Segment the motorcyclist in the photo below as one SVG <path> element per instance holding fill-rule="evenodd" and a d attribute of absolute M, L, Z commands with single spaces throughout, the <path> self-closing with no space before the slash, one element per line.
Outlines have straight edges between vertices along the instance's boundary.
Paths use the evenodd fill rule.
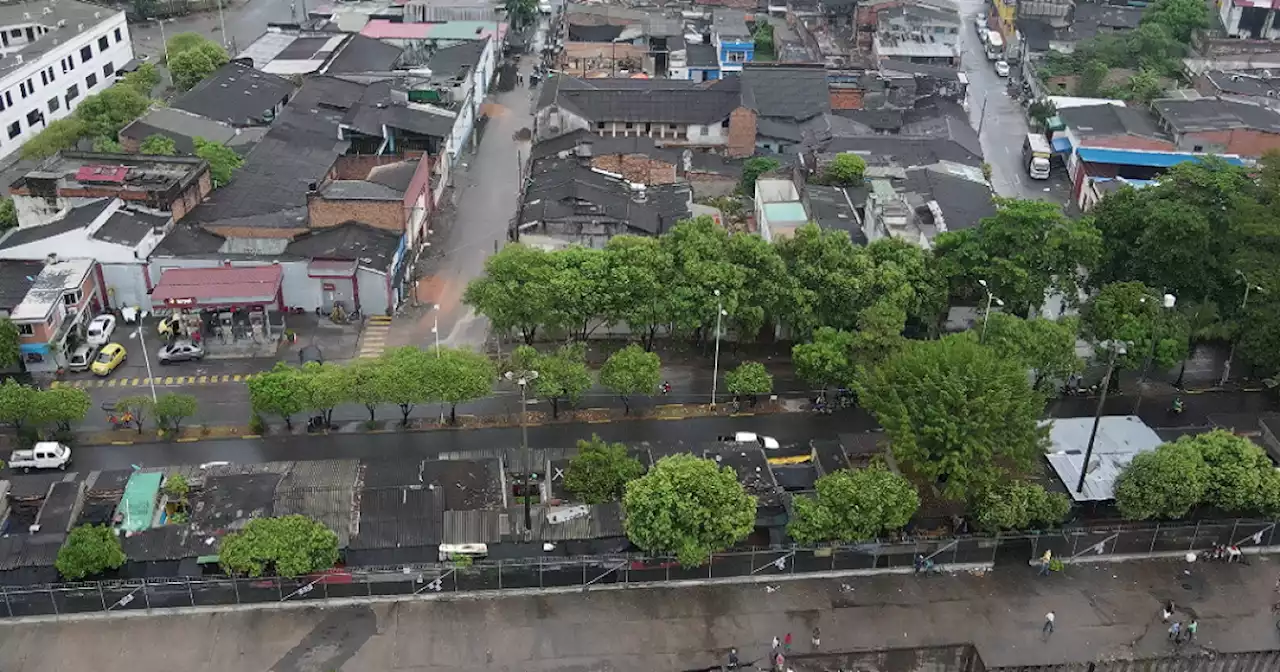
<path fill-rule="evenodd" d="M 1175 414 L 1181 414 L 1183 411 L 1183 402 L 1180 396 L 1175 396 L 1172 402 L 1171 410 Z"/>

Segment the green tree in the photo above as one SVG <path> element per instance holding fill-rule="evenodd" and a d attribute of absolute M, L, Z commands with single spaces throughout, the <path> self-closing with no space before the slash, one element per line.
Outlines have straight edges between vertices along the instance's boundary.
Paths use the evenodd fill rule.
<path fill-rule="evenodd" d="M 502 7 L 513 26 L 517 28 L 534 24 L 537 20 L 538 6 L 537 0 L 503 0 Z"/>
<path fill-rule="evenodd" d="M 195 155 L 209 163 L 211 176 L 215 188 L 229 182 L 234 172 L 243 165 L 243 158 L 233 150 L 223 145 L 198 137 L 194 139 Z"/>
<path fill-rule="evenodd" d="M 190 491 L 190 485 L 186 477 L 178 473 L 174 473 L 167 476 L 164 481 L 163 488 L 164 493 L 173 501 L 185 505 Z"/>
<path fill-rule="evenodd" d="M 740 187 L 742 193 L 750 197 L 754 197 L 756 180 L 762 175 L 778 169 L 781 165 L 776 159 L 765 157 L 755 157 L 745 161 L 743 165 Z"/>
<path fill-rule="evenodd" d="M 554 257 L 545 251 L 519 244 L 510 244 L 485 261 L 485 274 L 470 283 L 464 294 L 464 301 L 489 320 L 494 330 L 500 333 L 518 329 L 527 344 L 532 344 L 539 327 L 546 324 L 546 317 L 553 309 L 556 298 L 552 291 L 552 280 L 556 270 Z"/>
<path fill-rule="evenodd" d="M 752 34 L 754 45 L 755 54 L 754 56 L 757 60 L 774 55 L 775 51 L 774 30 L 772 25 L 766 21 L 762 21 L 757 24 Z"/>
<path fill-rule="evenodd" d="M 155 412 L 158 424 L 163 428 L 177 432 L 181 432 L 181 424 L 185 419 L 195 415 L 198 407 L 198 401 L 194 395 L 178 393 L 167 393 L 159 396 L 155 404 Z"/>
<path fill-rule="evenodd" d="M 852 360 L 862 367 L 870 369 L 894 354 L 906 343 L 903 333 L 907 319 L 907 312 L 892 300 L 885 299 L 861 310 L 858 317 L 858 331 L 853 334 L 852 347 Z"/>
<path fill-rule="evenodd" d="M 0 422 L 10 425 L 17 429 L 21 429 L 31 414 L 35 396 L 40 392 L 31 386 L 19 384 L 14 378 L 7 378 L 0 387 Z"/>
<path fill-rule="evenodd" d="M 759 312 L 749 303 L 757 293 L 745 286 L 754 273 L 738 263 L 735 254 L 750 246 L 735 243 L 734 238 L 710 217 L 701 216 L 678 222 L 660 241 L 662 248 L 672 259 L 674 273 L 667 281 L 667 291 L 671 307 L 669 322 L 676 331 L 691 334 L 699 343 L 713 339 L 718 309 L 725 312 L 720 326 L 730 325 L 742 315 L 747 323 L 758 322 Z"/>
<path fill-rule="evenodd" d="M 1109 72 L 1109 68 L 1105 62 L 1096 60 L 1087 62 L 1077 82 L 1075 95 L 1083 97 L 1096 97 L 1101 93 L 1104 82 Z"/>
<path fill-rule="evenodd" d="M 586 347 L 580 343 L 566 345 L 549 354 L 540 353 L 530 346 L 523 345 L 516 349 L 515 358 L 521 368 L 535 370 L 540 374 L 532 383 L 530 392 L 533 396 L 547 400 L 552 406 L 553 418 L 557 418 L 561 402 L 576 403 L 592 386 L 592 378 L 585 361 Z"/>
<path fill-rule="evenodd" d="M 944 495 L 955 500 L 997 481 L 1007 469 L 1029 468 L 1033 456 L 1043 452 L 1048 429 L 1039 425 L 1044 399 L 1032 390 L 1022 364 L 1004 358 L 962 333 L 933 341 L 914 341 L 871 371 L 860 375 L 855 385 L 859 398 L 874 414 L 890 437 L 893 452 L 898 461 L 939 484 Z"/>
<path fill-rule="evenodd" d="M 1028 108 L 1028 116 L 1038 124 L 1042 128 L 1047 128 L 1050 119 L 1057 115 L 1057 110 L 1056 105 L 1052 100 L 1046 99 L 1033 101 Z"/>
<path fill-rule="evenodd" d="M 1128 85 L 1130 94 L 1127 98 L 1145 105 L 1149 104 L 1154 100 L 1163 96 L 1165 92 L 1165 88 L 1157 74 L 1149 69 L 1142 69 L 1130 78 Z"/>
<path fill-rule="evenodd" d="M 619 396 L 624 404 L 624 413 L 629 414 L 630 408 L 630 397 L 637 395 L 651 395 L 659 385 L 661 364 L 657 354 L 646 351 L 633 343 L 613 353 L 606 361 L 600 371 L 600 381 L 602 385 Z"/>
<path fill-rule="evenodd" d="M 379 359 L 379 367 L 384 367 L 380 375 L 383 376 L 381 384 L 386 385 L 387 401 L 395 404 L 401 409 L 401 426 L 407 426 L 409 417 L 415 406 L 440 400 L 434 381 L 431 360 L 436 357 L 435 353 L 427 353 L 415 347 L 408 346 L 387 350 Z"/>
<path fill-rule="evenodd" d="M 1274 381 L 1280 371 L 1280 298 L 1273 298 L 1268 295 L 1260 301 L 1252 301 L 1253 305 L 1249 306 L 1248 313 L 1241 322 L 1249 327 L 1240 331 L 1237 356 L 1250 364 L 1264 376 L 1269 376 Z"/>
<path fill-rule="evenodd" d="M 80 139 L 86 136 L 86 125 L 78 116 L 69 116 L 48 123 L 43 130 L 25 142 L 21 148 L 21 155 L 23 159 L 31 160 L 42 159 L 52 156 L 61 151 L 73 148 Z"/>
<path fill-rule="evenodd" d="M 458 404 L 486 397 L 492 394 L 497 375 L 493 362 L 484 354 L 465 349 L 441 348 L 438 357 L 427 357 L 428 388 L 433 391 L 433 397 L 450 405 L 450 424 L 457 425 L 456 408 Z"/>
<path fill-rule="evenodd" d="M 112 143 L 120 130 L 146 112 L 151 102 L 149 98 L 132 87 L 116 85 L 108 88 L 97 94 L 87 97 L 75 108 L 74 115 L 84 122 L 84 135 L 107 139 Z"/>
<path fill-rule="evenodd" d="M 854 365 L 851 359 L 851 352 L 854 340 L 853 334 L 828 327 L 823 327 L 814 332 L 812 342 L 793 345 L 792 358 L 798 375 L 802 380 L 823 390 L 833 385 L 843 386 L 851 383 L 854 377 Z"/>
<path fill-rule="evenodd" d="M 324 428 L 332 427 L 332 417 L 334 408 L 341 403 L 352 401 L 354 380 L 350 370 L 345 366 L 329 363 L 320 363 L 310 362 L 301 369 L 301 380 L 304 409 L 317 411 L 322 420 Z"/>
<path fill-rule="evenodd" d="M 615 286 L 613 293 L 615 300 L 608 314 L 610 322 L 625 322 L 632 332 L 638 334 L 645 351 L 651 351 L 659 329 L 671 322 L 674 311 L 669 291 L 669 279 L 675 276 L 674 261 L 670 253 L 663 249 L 661 241 L 655 238 L 625 235 L 612 237 L 605 246 L 605 251 L 612 274 L 611 279 Z"/>
<path fill-rule="evenodd" d="M 18 328 L 8 317 L 0 317 L 0 368 L 6 369 L 17 366 L 21 361 L 20 342 Z M 8 199 L 9 206 L 12 207 L 12 199 Z M 4 208 L 0 207 L 0 215 Z"/>
<path fill-rule="evenodd" d="M 105 153 L 122 153 L 123 149 L 122 145 L 114 139 L 106 137 L 98 137 L 94 139 L 92 148 L 94 152 Z"/>
<path fill-rule="evenodd" d="M 151 93 L 160 82 L 160 74 L 152 63 L 144 63 L 133 72 L 127 74 L 117 82 L 117 85 L 123 85 L 133 89 L 142 95 L 150 97 Z"/>
<path fill-rule="evenodd" d="M 227 535 L 221 542 L 218 555 L 221 566 L 229 573 L 258 577 L 269 573 L 288 578 L 296 577 L 327 569 L 338 561 L 338 535 L 322 523 L 299 514 L 271 518 L 254 518 L 239 531 Z"/>
<path fill-rule="evenodd" d="M 817 497 L 796 496 L 793 501 L 794 512 L 787 529 L 792 538 L 803 544 L 823 542 L 853 542 L 873 539 L 883 532 L 903 528 L 919 509 L 920 501 L 915 488 L 903 477 L 879 466 L 864 469 L 836 471 L 819 478 L 816 483 Z"/>
<path fill-rule="evenodd" d="M 1173 39 L 1184 44 L 1189 44 L 1195 31 L 1209 26 L 1209 13 L 1205 4 L 1196 0 L 1155 0 L 1143 13 L 1142 22 L 1158 24 L 1166 28 Z"/>
<path fill-rule="evenodd" d="M 983 343 L 1007 358 L 1013 359 L 1035 373 L 1033 388 L 1047 393 L 1073 375 L 1083 370 L 1083 362 L 1075 352 L 1079 330 L 1077 320 L 1070 318 L 1055 320 L 1036 318 L 1027 320 L 1002 312 L 993 312 L 987 319 Z"/>
<path fill-rule="evenodd" d="M 866 167 L 866 161 L 860 156 L 853 153 L 839 153 L 827 166 L 824 171 L 824 180 L 831 184 L 847 187 L 863 184 L 863 177 Z"/>
<path fill-rule="evenodd" d="M 745 362 L 725 374 L 725 390 L 736 398 L 746 397 L 750 405 L 755 406 L 757 395 L 767 395 L 773 392 L 773 377 L 760 362 Z"/>
<path fill-rule="evenodd" d="M 45 390 L 38 390 L 32 397 L 28 417 L 32 425 L 42 426 L 53 423 L 59 431 L 70 431 L 73 423 L 83 421 L 91 406 L 91 397 L 87 391 L 79 388 L 59 387 Z"/>
<path fill-rule="evenodd" d="M 195 49 L 205 44 L 209 44 L 212 42 L 203 35 L 197 32 L 181 32 L 170 37 L 167 41 L 165 51 L 170 59 L 177 54 Z"/>
<path fill-rule="evenodd" d="M 1162 518 L 1180 518 L 1203 500 L 1209 483 L 1208 468 L 1197 446 L 1190 441 L 1181 440 L 1159 446 L 1156 450 L 1137 454 L 1118 476 L 1114 489 L 1117 508 L 1124 517 L 1131 520 L 1144 520 Z"/>
<path fill-rule="evenodd" d="M 975 522 L 979 529 L 992 533 L 1004 530 L 1026 530 L 1053 526 L 1062 522 L 1070 510 L 1070 500 L 1063 493 L 1050 493 L 1038 484 L 1021 481 L 1009 481 L 981 490 L 973 499 L 971 508 Z"/>
<path fill-rule="evenodd" d="M 394 402 L 394 393 L 398 385 L 394 378 L 397 366 L 387 358 L 357 360 L 348 365 L 351 376 L 351 401 L 364 405 L 369 414 L 369 423 L 376 422 L 376 410 L 380 405 Z"/>
<path fill-rule="evenodd" d="M 1188 335 L 1186 316 L 1178 312 L 1164 308 L 1162 296 L 1139 282 L 1124 282 L 1105 285 L 1082 310 L 1082 326 L 1085 337 L 1097 344 L 1108 340 L 1128 343 L 1127 353 L 1117 359 L 1117 365 L 1128 368 L 1141 368 L 1149 357 L 1155 370 L 1168 370 L 1186 358 Z"/>
<path fill-rule="evenodd" d="M 160 134 L 154 134 L 145 138 L 139 146 L 139 153 L 146 155 L 152 155 L 173 156 L 177 154 L 177 150 L 175 142 L 167 136 Z"/>
<path fill-rule="evenodd" d="M 1193 436 L 1184 436 L 1179 439 L 1191 444 L 1198 450 L 1206 466 L 1207 478 L 1204 502 L 1228 513 L 1248 514 L 1263 509 L 1259 497 L 1268 472 L 1275 470 L 1264 450 L 1248 439 L 1224 430 L 1215 430 L 1210 432 Z"/>
<path fill-rule="evenodd" d="M 133 395 L 118 399 L 114 407 L 116 413 L 122 415 L 127 413 L 132 415 L 137 432 L 142 433 L 147 418 L 155 409 L 155 401 L 148 395 Z"/>
<path fill-rule="evenodd" d="M 704 564 L 711 554 L 725 549 L 748 536 L 754 527 L 756 512 L 755 499 L 746 493 L 732 469 L 719 466 L 713 461 L 686 454 L 664 457 L 645 475 L 627 484 L 623 500 L 626 534 L 636 546 L 650 553 L 673 553 L 683 566 L 692 567 Z"/>
<path fill-rule="evenodd" d="M 615 302 L 614 294 L 615 285 L 610 276 L 609 258 L 603 250 L 573 246 L 550 255 L 553 269 L 547 289 L 556 298 L 545 318 L 547 324 L 567 331 L 573 338 L 585 340 L 600 326 L 602 320 Z"/>
<path fill-rule="evenodd" d="M 590 505 L 621 500 L 626 484 L 644 475 L 644 468 L 640 461 L 628 454 L 624 443 L 607 443 L 594 433 L 590 440 L 577 440 L 578 453 L 570 461 L 564 477 L 564 487 L 581 501 Z"/>
<path fill-rule="evenodd" d="M 251 406 L 256 415 L 278 415 L 284 420 L 288 429 L 292 430 L 292 416 L 306 410 L 307 393 L 305 389 L 305 383 L 299 370 L 282 362 L 278 362 L 271 370 L 250 378 L 247 384 Z"/>
<path fill-rule="evenodd" d="M 65 579 L 75 581 L 121 567 L 126 560 L 118 535 L 110 526 L 83 525 L 72 529 L 63 545 L 59 550 L 55 563 L 56 568 Z"/>
<path fill-rule="evenodd" d="M 796 284 L 795 295 L 782 314 L 783 320 L 792 327 L 801 341 L 811 334 L 816 339 L 815 330 L 822 326 L 851 332 L 855 330 L 860 309 L 873 303 L 878 297 L 871 295 L 872 275 L 876 265 L 865 248 L 855 246 L 846 232 L 821 228 L 807 223 L 776 245 L 789 274 Z"/>
<path fill-rule="evenodd" d="M 211 42 L 206 42 L 188 50 L 177 53 L 170 53 L 169 65 L 175 87 L 181 91 L 190 90 L 229 61 L 229 56 L 222 47 Z"/>

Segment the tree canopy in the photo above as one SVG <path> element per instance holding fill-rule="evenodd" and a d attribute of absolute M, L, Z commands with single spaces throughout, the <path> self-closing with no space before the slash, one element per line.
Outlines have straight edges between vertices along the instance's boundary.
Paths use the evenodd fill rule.
<path fill-rule="evenodd" d="M 1140 520 L 1182 517 L 1203 500 L 1209 481 L 1209 470 L 1196 444 L 1184 437 L 1178 441 L 1161 445 L 1156 450 L 1135 455 L 1116 480 L 1114 491 L 1117 508 L 1129 520 Z"/>
<path fill-rule="evenodd" d="M 883 532 L 904 527 L 919 508 L 920 500 L 915 488 L 903 477 L 879 466 L 864 469 L 835 471 L 819 478 L 816 483 L 816 497 L 798 496 L 793 499 L 794 512 L 787 532 L 798 542 L 806 544 L 835 541 L 851 542 L 872 539 Z"/>
<path fill-rule="evenodd" d="M 168 64 L 176 88 L 181 91 L 189 90 L 206 77 L 225 65 L 229 60 L 229 56 L 223 47 L 197 33 L 186 32 L 174 36 L 168 40 Z"/>
<path fill-rule="evenodd" d="M 300 515 L 288 515 L 274 518 L 254 518 L 239 531 L 224 536 L 219 548 L 219 561 L 222 567 L 230 573 L 256 577 L 271 574 L 284 577 L 296 577 L 332 567 L 338 561 L 338 538 L 336 533 L 317 521 Z"/>
<path fill-rule="evenodd" d="M 750 534 L 754 526 L 756 515 L 755 499 L 746 493 L 732 469 L 719 466 L 713 461 L 686 454 L 662 457 L 646 475 L 627 484 L 623 500 L 626 533 L 634 544 L 649 553 L 673 553 L 683 566 L 692 567 L 704 564 L 712 553 L 727 549 Z"/>
<path fill-rule="evenodd" d="M 624 403 L 624 411 L 630 413 L 630 398 L 637 395 L 650 395 L 656 390 L 660 382 L 660 360 L 657 354 L 645 351 L 638 346 L 633 344 L 617 351 L 608 357 L 600 372 L 600 381 L 603 386 L 617 394 Z"/>
<path fill-rule="evenodd" d="M 1078 333 L 1078 321 L 1072 317 L 1055 320 L 1040 318 L 1025 320 L 1003 312 L 993 312 L 988 318 L 982 343 L 1004 356 L 1014 360 L 1035 373 L 1034 388 L 1045 393 L 1051 392 L 1055 385 L 1060 385 L 1071 376 L 1082 371 L 1084 363 L 1076 353 Z"/>
<path fill-rule="evenodd" d="M 594 433 L 590 440 L 577 440 L 578 452 L 570 461 L 564 476 L 564 487 L 584 503 L 595 504 L 621 500 L 626 484 L 644 474 L 644 468 L 638 459 L 629 455 L 623 443 L 607 443 Z"/>
<path fill-rule="evenodd" d="M 198 137 L 194 139 L 195 154 L 209 163 L 211 176 L 215 187 L 224 185 L 230 181 L 235 171 L 243 165 L 244 159 L 232 149 L 221 144 Z"/>
<path fill-rule="evenodd" d="M 545 354 L 539 352 L 530 346 L 521 346 L 514 352 L 516 364 L 522 369 L 538 371 L 539 375 L 532 383 L 531 390 L 533 396 L 550 401 L 554 418 L 558 418 L 561 402 L 576 403 L 592 386 L 592 377 L 585 361 L 586 347 L 581 342 L 562 346 L 554 352 Z"/>
<path fill-rule="evenodd" d="M 1187 356 L 1188 324 L 1184 314 L 1164 307 L 1164 296 L 1139 282 L 1119 282 L 1104 286 L 1083 308 L 1083 333 L 1096 344 L 1111 341 L 1126 343 L 1125 354 L 1117 358 L 1118 366 L 1135 368 L 1143 366 L 1149 357 L 1157 369 L 1170 369 Z"/>
<path fill-rule="evenodd" d="M 71 530 L 59 552 L 54 565 L 65 579 L 75 581 L 121 567 L 126 560 L 118 534 L 110 526 L 82 525 Z"/>
<path fill-rule="evenodd" d="M 976 494 L 971 503 L 974 521 L 980 530 L 994 532 L 1004 530 L 1026 530 L 1053 526 L 1062 522 L 1070 510 L 1070 501 L 1065 494 L 1048 492 L 1038 484 L 1015 480 L 1002 482 L 987 488 Z"/>
<path fill-rule="evenodd" d="M 172 156 L 177 154 L 177 148 L 175 142 L 167 136 L 160 134 L 153 134 L 144 139 L 139 148 L 139 153 L 147 155 L 157 155 Z"/>

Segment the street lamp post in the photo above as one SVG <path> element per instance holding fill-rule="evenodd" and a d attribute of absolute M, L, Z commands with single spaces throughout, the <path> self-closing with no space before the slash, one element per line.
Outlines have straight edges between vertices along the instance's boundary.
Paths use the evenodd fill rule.
<path fill-rule="evenodd" d="M 1004 302 L 994 296 L 985 279 L 979 279 L 978 282 L 987 294 L 987 299 L 983 319 L 982 329 L 980 333 L 980 343 L 985 342 L 985 336 L 989 317 L 993 301 L 1000 307 L 1004 307 Z"/>
<path fill-rule="evenodd" d="M 715 409 L 716 401 L 718 378 L 718 363 L 720 348 L 721 318 L 726 314 L 722 307 L 721 293 L 718 289 L 713 291 L 717 299 L 717 307 L 713 369 L 713 376 L 711 396 L 711 408 Z"/>
<path fill-rule="evenodd" d="M 1245 287 L 1241 305 L 1241 321 L 1244 319 L 1251 290 L 1264 291 L 1261 286 L 1251 284 L 1245 274 L 1237 268 L 1236 274 L 1243 280 Z M 1236 348 L 1240 339 L 1239 333 L 1233 340 L 1229 353 L 1224 365 L 1223 372 L 1219 381 L 1219 387 L 1225 386 L 1230 374 L 1231 366 Z"/>
<path fill-rule="evenodd" d="M 1103 382 L 1101 395 L 1095 412 L 1095 416 L 1087 446 L 1078 482 L 1076 488 L 1076 493 L 1082 493 L 1086 477 L 1089 471 L 1089 466 L 1106 399 L 1108 395 L 1110 379 L 1113 373 L 1117 357 L 1126 353 L 1126 343 L 1114 341 L 1104 341 L 1101 345 L 1109 348 L 1111 352 Z"/>
<path fill-rule="evenodd" d="M 142 321 L 146 317 L 146 313 L 140 313 L 138 318 L 139 322 L 133 334 L 130 334 L 130 339 L 136 338 L 142 351 L 153 403 L 158 401 L 157 393 L 155 387 L 154 378 L 149 360 L 149 354 L 145 342 L 142 329 Z"/>
<path fill-rule="evenodd" d="M 1139 383 L 1133 411 L 1133 415 L 1137 415 L 1144 396 L 1145 387 L 1150 368 L 1153 362 L 1158 342 L 1158 311 L 1153 316 L 1150 333 L 1150 337 L 1152 342 L 1145 361 Z M 1176 304 L 1176 298 L 1173 294 L 1165 293 L 1162 299 L 1162 309 L 1173 309 Z M 1146 303 L 1146 297 L 1143 297 L 1142 302 Z"/>
<path fill-rule="evenodd" d="M 528 488 L 532 466 L 527 434 L 527 385 L 537 379 L 539 374 L 535 369 L 526 371 L 509 371 L 504 374 L 504 378 L 519 385 L 521 396 L 521 445 L 524 462 L 521 477 L 524 506 L 524 517 L 526 534 L 530 534 L 532 530 L 531 503 Z"/>
<path fill-rule="evenodd" d="M 432 309 L 435 313 L 433 316 L 433 326 L 431 331 L 434 336 L 435 348 L 435 353 L 437 358 L 440 358 L 440 342 L 438 316 L 439 310 L 439 304 L 433 304 Z"/>

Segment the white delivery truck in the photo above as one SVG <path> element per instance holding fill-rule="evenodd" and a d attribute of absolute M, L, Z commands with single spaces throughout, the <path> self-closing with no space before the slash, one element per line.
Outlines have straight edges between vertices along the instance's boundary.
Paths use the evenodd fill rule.
<path fill-rule="evenodd" d="M 986 53 L 988 60 L 993 61 L 1004 59 L 1004 41 L 1002 35 L 996 31 L 992 30 L 988 32 L 985 44 Z"/>
<path fill-rule="evenodd" d="M 10 467 L 28 472 L 32 469 L 58 469 L 65 470 L 71 460 L 71 450 L 65 445 L 55 442 L 36 442 L 31 450 L 18 450 L 13 452 L 10 458 Z"/>
<path fill-rule="evenodd" d="M 1050 175 L 1050 167 L 1051 147 L 1044 135 L 1037 133 L 1028 133 L 1023 148 L 1024 161 L 1027 166 L 1028 173 L 1031 178 L 1039 180 L 1048 179 Z"/>

